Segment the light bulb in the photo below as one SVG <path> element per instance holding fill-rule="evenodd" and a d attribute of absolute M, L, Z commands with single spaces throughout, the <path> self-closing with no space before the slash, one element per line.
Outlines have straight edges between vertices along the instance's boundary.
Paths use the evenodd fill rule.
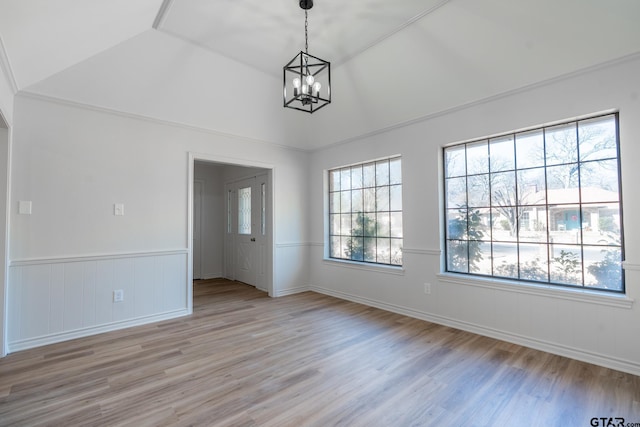
<path fill-rule="evenodd" d="M 313 96 L 318 96 L 321 88 L 321 83 L 319 82 L 315 82 L 312 86 L 312 92 Z"/>
<path fill-rule="evenodd" d="M 313 76 L 313 75 L 310 74 L 306 76 L 306 82 L 309 86 L 313 85 L 315 80 Z"/>
<path fill-rule="evenodd" d="M 305 84 L 303 85 L 302 86 L 302 94 L 307 95 L 308 95 L 309 91 L 309 86 Z"/>
<path fill-rule="evenodd" d="M 293 87 L 296 88 L 300 88 L 301 82 L 300 78 L 297 78 L 297 77 L 293 79 Z"/>

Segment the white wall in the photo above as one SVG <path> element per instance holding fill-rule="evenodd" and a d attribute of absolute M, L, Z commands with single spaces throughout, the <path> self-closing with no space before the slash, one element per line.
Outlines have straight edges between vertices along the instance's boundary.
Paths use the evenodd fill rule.
<path fill-rule="evenodd" d="M 307 188 L 308 154 L 246 139 L 188 128 L 41 99 L 33 95 L 18 95 L 15 105 L 14 149 L 12 160 L 11 234 L 10 257 L 11 279 L 9 285 L 9 348 L 13 350 L 145 321 L 151 321 L 162 316 L 185 314 L 188 310 L 188 224 L 189 152 L 225 163 L 269 164 L 273 167 L 275 207 L 275 260 L 281 256 L 277 249 L 279 242 L 308 242 L 306 222 L 308 211 L 305 192 L 299 190 Z M 85 289 L 95 289 L 96 307 L 118 311 L 126 307 L 111 302 L 111 290 L 125 287 L 125 303 L 133 303 L 124 312 L 85 326 L 77 321 L 59 322 L 47 318 L 40 308 L 49 304 L 52 313 L 61 311 L 77 320 L 85 315 L 78 312 L 67 314 L 67 308 L 82 310 Z M 180 302 L 179 306 L 146 306 L 147 282 L 139 278 L 138 271 L 147 271 L 146 258 L 174 257 L 164 289 L 153 289 L 160 301 L 173 294 Z M 276 293 L 308 284 L 306 265 L 301 272 L 291 275 L 287 263 L 276 263 L 274 286 Z M 59 275 L 74 268 L 73 263 L 116 263 L 96 289 L 93 284 L 93 274 L 78 272 L 73 281 L 62 280 Z M 32 215 L 19 215 L 17 209 L 20 200 L 32 202 Z M 124 203 L 125 216 L 114 216 L 113 203 Z"/>
<path fill-rule="evenodd" d="M 635 187 L 640 180 L 640 169 L 636 165 L 640 152 L 640 79 L 640 58 L 632 59 L 535 86 L 434 116 L 416 123 L 318 151 L 312 154 L 310 174 L 310 249 L 311 289 L 464 329 L 634 373 L 640 376 L 640 308 L 637 301 L 640 297 L 640 226 L 634 217 L 640 206 L 640 194 Z M 620 127 L 626 256 L 625 262 L 627 298 L 610 297 L 596 298 L 584 293 L 524 286 L 502 286 L 492 281 L 477 281 L 441 274 L 440 154 L 442 145 L 613 109 L 620 111 Z M 323 260 L 324 244 L 324 192 L 323 171 L 329 168 L 400 153 L 403 161 L 404 271 L 393 275 L 388 270 L 356 269 L 343 264 Z M 424 283 L 432 283 L 431 295 L 424 294 Z"/>
<path fill-rule="evenodd" d="M 222 277 L 223 273 L 224 230 L 226 205 L 224 197 L 224 187 L 223 176 L 224 166 L 210 163 L 196 162 L 194 173 L 194 179 L 203 181 L 203 189 L 201 210 L 201 226 L 202 230 L 201 253 L 201 273 L 203 279 Z"/>

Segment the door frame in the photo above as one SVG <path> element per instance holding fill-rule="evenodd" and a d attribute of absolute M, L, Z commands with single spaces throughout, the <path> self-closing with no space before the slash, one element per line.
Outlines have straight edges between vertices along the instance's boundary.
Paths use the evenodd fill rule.
<path fill-rule="evenodd" d="M 12 127 L 6 119 L 2 111 L 0 111 L 0 126 L 7 130 L 6 145 L 6 165 L 0 165 L 0 173 L 6 174 L 6 188 L 1 190 L 5 190 L 5 221 L 4 228 L 0 233 L 0 243 L 4 248 L 4 255 L 1 263 L 3 268 L 0 269 L 0 357 L 5 357 L 8 353 L 8 290 L 9 284 L 8 275 L 9 271 L 10 227 L 11 201 L 11 169 L 12 147 Z M 0 141 L 3 145 L 5 141 Z"/>
<path fill-rule="evenodd" d="M 274 210 L 276 169 L 273 164 L 256 161 L 245 160 L 236 158 L 204 153 L 189 152 L 188 155 L 187 228 L 186 232 L 188 252 L 187 263 L 187 308 L 189 313 L 193 313 L 193 222 L 194 200 L 193 192 L 194 190 L 194 182 L 195 162 L 199 161 L 216 163 L 225 165 L 261 168 L 266 170 L 267 176 L 267 186 L 270 193 L 268 198 L 267 211 L 269 224 L 271 232 L 267 235 L 267 275 L 266 286 L 269 297 L 274 297 L 275 248 L 274 244 L 275 238 L 275 227 Z"/>
<path fill-rule="evenodd" d="M 194 179 L 194 211 L 193 209 L 194 217 L 194 222 L 196 216 L 200 223 L 199 231 L 198 235 L 199 249 L 198 254 L 200 259 L 198 260 L 199 262 L 200 271 L 198 272 L 200 277 L 197 278 L 202 279 L 202 204 L 198 212 L 196 212 L 195 205 L 195 195 L 196 183 L 200 185 L 200 195 L 199 193 L 200 201 L 201 205 L 202 203 L 202 196 L 204 192 L 205 182 L 204 180 Z M 195 260 L 195 246 L 194 248 L 194 262 Z M 195 223 L 194 226 L 195 229 Z M 194 274 L 195 277 L 195 271 Z"/>

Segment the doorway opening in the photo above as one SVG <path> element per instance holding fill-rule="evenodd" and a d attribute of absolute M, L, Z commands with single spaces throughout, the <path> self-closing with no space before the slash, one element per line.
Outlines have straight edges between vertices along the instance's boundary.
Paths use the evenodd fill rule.
<path fill-rule="evenodd" d="M 192 310 L 193 298 L 193 280 L 223 278 L 244 282 L 273 296 L 273 208 L 272 199 L 273 166 L 258 163 L 246 164 L 233 163 L 219 157 L 199 155 L 190 155 L 189 202 L 189 285 L 189 309 Z"/>

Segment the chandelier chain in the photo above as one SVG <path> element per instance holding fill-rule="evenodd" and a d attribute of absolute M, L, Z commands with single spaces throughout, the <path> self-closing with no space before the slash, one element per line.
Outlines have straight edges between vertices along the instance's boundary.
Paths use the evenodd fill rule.
<path fill-rule="evenodd" d="M 305 10 L 305 53 L 309 54 L 308 53 L 308 17 L 307 10 Z"/>

